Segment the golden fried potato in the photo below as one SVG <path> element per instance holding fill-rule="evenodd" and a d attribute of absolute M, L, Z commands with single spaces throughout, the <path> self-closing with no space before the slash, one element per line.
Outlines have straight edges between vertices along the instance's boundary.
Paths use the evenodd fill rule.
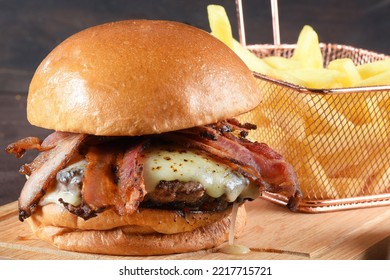
<path fill-rule="evenodd" d="M 367 185 L 367 192 L 370 194 L 378 194 L 385 193 L 390 191 L 390 166 L 384 165 L 371 177 L 370 177 L 366 183 Z"/>
<path fill-rule="evenodd" d="M 390 70 L 384 72 L 382 72 L 378 74 L 371 76 L 363 80 L 362 80 L 355 84 L 355 86 L 359 87 L 366 86 L 376 86 L 389 85 L 390 83 Z"/>
<path fill-rule="evenodd" d="M 304 195 L 309 195 L 313 199 L 327 199 L 331 198 L 333 199 L 339 197 L 339 193 L 336 186 L 330 181 L 324 169 L 315 157 L 309 156 L 307 155 L 302 157 L 304 171 L 303 173 L 301 168 L 300 175 L 301 189 Z"/>
<path fill-rule="evenodd" d="M 357 69 L 362 79 L 366 79 L 379 74 L 390 70 L 390 58 L 386 58 L 388 59 L 385 59 L 369 63 L 362 64 L 357 66 Z M 388 80 L 388 84 L 390 83 Z"/>
<path fill-rule="evenodd" d="M 339 115 L 356 125 L 360 125 L 370 123 L 374 120 L 373 115 L 371 111 L 373 109 L 372 104 L 369 104 L 368 101 L 370 96 L 365 92 L 355 92 L 348 94 L 330 94 L 321 96 L 322 99 L 326 101 L 329 105 L 332 112 L 335 118 L 338 118 L 338 114 Z M 376 102 L 374 107 L 377 107 Z M 376 101 L 375 99 L 371 101 Z"/>
<path fill-rule="evenodd" d="M 230 22 L 227 15 L 226 11 L 223 6 L 215 5 L 208 5 L 207 7 L 209 23 L 211 31 L 211 34 L 223 42 L 229 47 L 245 62 L 249 69 L 258 73 L 264 74 L 268 74 L 270 72 L 271 68 L 264 62 L 233 38 Z"/>
<path fill-rule="evenodd" d="M 390 152 L 390 146 L 389 142 L 382 147 L 370 147 L 369 156 L 363 161 L 358 164 L 352 165 L 343 170 L 339 170 L 335 177 L 343 177 L 360 178 L 364 180 L 369 184 L 371 184 L 369 180 L 373 180 L 369 178 L 372 178 L 382 170 L 384 173 L 388 165 L 388 156 Z M 366 194 L 368 194 L 366 190 Z"/>
<path fill-rule="evenodd" d="M 257 57 L 254 53 L 251 52 L 237 41 L 233 39 L 233 51 L 245 62 L 249 69 L 255 72 L 266 75 L 270 75 L 271 72 L 272 74 L 273 69 L 266 63 L 261 59 Z"/>
<path fill-rule="evenodd" d="M 208 5 L 207 7 L 209 23 L 212 34 L 227 45 L 228 47 L 232 48 L 233 46 L 233 37 L 230 22 L 227 15 L 225 10 L 222 6 L 216 5 Z"/>
<path fill-rule="evenodd" d="M 266 57 L 262 58 L 262 61 L 268 64 L 271 68 L 281 70 L 286 70 L 286 69 L 290 70 L 302 68 L 302 65 L 300 61 L 296 60 L 289 59 L 284 57 L 274 56 L 268 56 L 270 57 Z"/>
<path fill-rule="evenodd" d="M 324 89 L 337 88 L 342 87 L 342 83 L 343 75 L 339 71 L 321 68 L 301 68 L 299 69 L 290 70 L 288 73 L 298 79 L 304 81 L 304 86 L 308 88 L 315 89 Z M 286 72 L 289 70 L 283 70 Z"/>
<path fill-rule="evenodd" d="M 298 37 L 298 40 L 293 54 L 292 59 L 300 62 L 303 68 L 310 68 L 319 69 L 323 68 L 323 58 L 321 50 L 319 44 L 319 39 L 317 34 L 310 25 L 305 25 L 302 29 Z"/>
<path fill-rule="evenodd" d="M 338 177 L 336 178 L 329 178 L 329 182 L 337 189 L 339 197 L 342 198 L 346 198 L 355 197 L 361 195 L 361 194 L 360 190 L 364 188 L 365 184 L 365 180 L 359 177 Z"/>
<path fill-rule="evenodd" d="M 322 155 L 337 155 L 345 150 L 354 150 L 358 153 L 361 149 L 365 149 L 376 143 L 385 143 L 390 141 L 389 125 L 388 122 L 381 122 L 379 123 L 373 123 L 357 126 L 353 126 L 349 128 L 339 126 L 337 130 L 327 133 L 321 133 L 308 135 L 306 139 L 312 147 L 312 151 L 315 151 L 315 146 Z"/>
<path fill-rule="evenodd" d="M 356 66 L 355 65 L 353 61 L 349 58 L 343 58 L 341 59 L 337 59 L 330 62 L 328 66 L 328 69 L 332 70 L 336 70 L 340 72 L 340 76 L 342 78 L 338 80 L 341 82 L 341 87 L 351 87 L 361 81 L 361 78 Z"/>

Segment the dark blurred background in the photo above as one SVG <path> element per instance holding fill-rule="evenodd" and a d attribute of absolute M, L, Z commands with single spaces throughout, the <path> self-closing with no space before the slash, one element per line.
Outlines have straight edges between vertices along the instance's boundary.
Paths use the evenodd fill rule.
<path fill-rule="evenodd" d="M 38 136 L 43 137 L 50 132 L 30 126 L 26 120 L 25 110 L 28 85 L 36 68 L 44 57 L 57 45 L 70 35 L 90 26 L 111 21 L 139 18 L 173 20 L 187 23 L 208 31 L 207 4 L 219 4 L 225 7 L 231 20 L 235 37 L 238 38 L 235 4 L 235 0 L 215 1 L 199 0 L 195 1 L 163 0 L 158 1 L 142 0 L 68 0 L 64 1 L 46 0 L 0 0 L 0 174 L 0 205 L 17 199 L 19 193 L 24 181 L 23 177 L 17 173 L 18 167 L 24 162 L 31 161 L 34 155 L 28 155 L 21 160 L 17 160 L 3 152 L 6 145 L 20 138 L 28 136 Z M 317 32 L 321 42 L 345 44 L 381 53 L 390 54 L 390 0 L 338 0 L 320 1 L 298 0 L 292 1 L 280 0 L 279 5 L 280 29 L 282 43 L 295 43 L 302 26 L 309 23 Z M 273 43 L 270 0 L 243 0 L 247 38 L 247 44 L 264 43 Z"/>
<path fill-rule="evenodd" d="M 237 31 L 235 5 L 235 0 L 215 1 L 198 0 L 194 1 L 164 0 L 157 1 L 143 0 L 68 0 L 64 1 L 52 0 L 0 0 L 0 90 L 14 91 L 23 93 L 27 91 L 28 85 L 34 71 L 40 62 L 50 50 L 70 35 L 87 27 L 111 21 L 136 18 L 159 19 L 168 19 L 187 23 L 209 31 L 206 7 L 211 3 L 224 5 L 230 18 L 237 38 Z M 390 54 L 390 0 L 341 0 L 318 1 L 301 0 L 287 1 L 279 1 L 281 40 L 285 43 L 295 43 L 299 32 L 304 24 L 312 25 L 319 35 L 322 42 L 346 44 L 383 53 Z M 270 0 L 243 0 L 247 37 L 248 44 L 259 43 L 272 43 L 272 26 L 270 6 Z"/>

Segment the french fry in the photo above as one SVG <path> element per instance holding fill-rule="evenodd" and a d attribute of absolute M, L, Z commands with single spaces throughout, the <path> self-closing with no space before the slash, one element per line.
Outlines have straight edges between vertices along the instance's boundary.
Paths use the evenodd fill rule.
<path fill-rule="evenodd" d="M 381 122 L 384 120 L 388 122 L 390 121 L 390 99 L 386 91 L 381 94 L 376 94 L 372 96 L 367 97 L 366 100 L 367 107 L 372 120 L 372 122 Z"/>
<path fill-rule="evenodd" d="M 305 81 L 297 77 L 290 73 L 290 71 L 286 71 L 282 69 L 276 69 L 270 68 L 267 73 L 268 75 L 269 76 L 275 79 L 290 83 L 291 84 L 298 85 L 303 87 L 307 87 L 307 85 Z"/>
<path fill-rule="evenodd" d="M 313 194 L 320 194 L 315 198 L 320 199 L 330 198 L 333 196 L 338 195 L 329 182 L 324 171 L 315 158 L 311 157 L 307 145 L 287 135 L 285 130 L 277 127 L 276 131 L 278 131 L 276 139 L 274 139 L 275 135 L 275 126 L 271 126 L 268 128 L 260 128 L 260 129 L 265 137 L 265 139 L 277 144 L 274 148 L 271 144 L 272 147 L 285 156 L 286 160 L 293 166 L 298 176 L 302 192 L 304 197 L 313 197 Z M 325 191 L 323 186 L 327 186 Z"/>
<path fill-rule="evenodd" d="M 365 183 L 365 180 L 359 177 L 340 177 L 338 178 L 329 178 L 328 180 L 330 181 L 331 185 L 335 187 L 337 189 L 339 197 L 342 198 L 357 197 L 355 196 L 362 195 L 358 192 L 364 187 Z"/>
<path fill-rule="evenodd" d="M 305 87 L 316 89 L 323 89 L 358 86 L 364 86 L 385 85 L 390 84 L 390 59 L 386 59 L 370 63 L 355 66 L 352 60 L 348 58 L 338 59 L 331 61 L 326 69 L 324 66 L 323 58 L 319 42 L 318 35 L 312 27 L 308 25 L 304 26 L 299 34 L 295 50 L 291 58 L 287 58 L 275 56 L 271 56 L 261 59 L 252 53 L 233 38 L 230 22 L 225 10 L 222 6 L 216 5 L 209 5 L 207 8 L 210 27 L 213 35 L 219 39 L 232 49 L 247 65 L 252 71 L 273 77 L 287 82 Z"/>
<path fill-rule="evenodd" d="M 343 173 L 342 170 L 347 170 L 351 166 L 358 166 L 368 159 L 371 151 L 368 149 L 363 149 L 358 151 L 358 152 L 354 149 L 347 149 L 343 150 L 337 154 L 333 154 L 323 155 L 320 147 L 315 147 L 314 154 L 318 154 L 317 155 L 318 160 L 323 167 L 329 177 L 346 177 L 350 175 L 347 173 Z"/>
<path fill-rule="evenodd" d="M 270 147 L 278 151 L 279 152 L 283 152 L 279 149 L 285 144 L 285 133 L 282 128 L 273 126 L 259 126 L 256 131 L 253 132 L 257 134 L 254 137 L 256 141 L 261 142 L 267 143 Z"/>
<path fill-rule="evenodd" d="M 231 26 L 226 11 L 223 6 L 215 5 L 208 5 L 207 7 L 209 23 L 212 34 L 227 45 L 231 50 L 233 47 L 233 38 Z"/>
<path fill-rule="evenodd" d="M 288 119 L 293 115 L 299 115 L 303 119 L 307 135 L 314 133 L 327 133 L 332 131 L 336 131 L 341 127 L 348 129 L 354 127 L 354 124 L 343 115 L 333 109 L 322 96 L 309 94 L 305 94 L 297 95 L 293 92 L 282 92 L 282 88 L 278 87 L 273 91 L 281 93 L 275 94 L 265 94 L 260 108 L 270 108 L 284 113 L 284 117 Z"/>
<path fill-rule="evenodd" d="M 335 117 L 337 117 L 336 113 L 342 115 L 347 119 L 356 125 L 360 125 L 369 123 L 373 122 L 373 114 L 371 105 L 367 101 L 368 96 L 367 92 L 357 92 L 352 94 L 333 94 L 323 95 L 322 97 L 330 106 L 332 111 L 335 112 Z M 377 107 L 375 103 L 375 107 Z"/>
<path fill-rule="evenodd" d="M 388 156 L 390 153 L 390 146 L 389 142 L 383 147 L 370 147 L 369 153 L 370 151 L 370 156 L 365 160 L 358 164 L 350 166 L 344 170 L 340 170 L 338 174 L 334 175 L 337 177 L 343 177 L 360 178 L 366 181 L 373 177 L 378 171 L 385 167 L 388 167 Z"/>
<path fill-rule="evenodd" d="M 301 141 L 306 137 L 305 125 L 305 121 L 301 114 L 297 110 L 296 112 L 297 107 L 293 105 L 295 104 L 290 102 L 291 100 L 288 95 L 282 94 L 273 95 L 265 94 L 262 105 L 262 110 L 261 110 L 269 121 L 271 126 L 277 126 L 281 128 L 285 131 L 287 137 L 292 138 L 296 140 Z"/>
<path fill-rule="evenodd" d="M 275 116 L 269 113 L 277 110 L 279 118 L 283 118 L 288 121 L 292 118 L 297 119 L 299 124 L 305 126 L 305 134 L 299 134 L 302 135 L 307 135 L 319 133 L 325 134 L 332 132 L 338 132 L 342 128 L 347 131 L 344 134 L 348 132 L 348 130 L 354 129 L 354 124 L 343 115 L 334 110 L 322 96 L 306 94 L 297 96 L 292 93 L 286 93 L 286 92 L 276 95 L 265 95 L 262 104 L 262 110 L 268 109 L 273 110 L 268 113 L 268 118 L 272 120 Z"/>
<path fill-rule="evenodd" d="M 390 71 L 390 58 L 386 58 L 388 59 L 385 59 L 369 63 L 362 64 L 357 66 L 357 69 L 362 79 L 366 79 L 386 71 Z M 389 80 L 388 83 L 390 83 Z"/>
<path fill-rule="evenodd" d="M 259 127 L 269 127 L 271 123 L 271 121 L 272 120 L 268 119 L 263 110 L 255 110 L 250 112 L 239 115 L 237 118 L 241 123 L 251 123 L 255 124 Z"/>
<path fill-rule="evenodd" d="M 245 62 L 249 69 L 255 72 L 260 73 L 265 75 L 269 75 L 273 70 L 269 65 L 255 55 L 237 41 L 233 39 L 233 51 Z"/>
<path fill-rule="evenodd" d="M 211 34 L 223 42 L 229 47 L 245 62 L 249 69 L 258 73 L 265 74 L 269 73 L 272 69 L 268 65 L 233 38 L 230 22 L 227 15 L 226 11 L 223 6 L 215 5 L 208 5 L 207 7 L 209 23 L 211 31 Z"/>
<path fill-rule="evenodd" d="M 354 85 L 358 87 L 367 86 L 374 86 L 389 85 L 390 83 L 390 70 L 383 72 L 362 80 L 359 82 Z"/>
<path fill-rule="evenodd" d="M 390 166 L 383 165 L 379 170 L 374 176 L 370 178 L 369 182 L 367 182 L 368 186 L 368 192 L 371 194 L 379 194 L 384 193 L 390 191 Z"/>
<path fill-rule="evenodd" d="M 338 198 L 339 194 L 336 186 L 333 185 L 332 181 L 330 181 L 325 171 L 319 162 L 313 157 L 309 156 L 305 156 L 301 159 L 304 163 L 304 172 L 301 171 L 300 178 L 301 185 L 301 189 L 304 195 L 310 195 L 311 198 L 315 199 L 319 199 Z"/>
<path fill-rule="evenodd" d="M 305 121 L 300 115 L 293 113 L 286 115 L 287 111 L 288 112 L 292 110 L 290 108 L 286 108 L 285 107 L 283 111 L 279 110 L 275 110 L 274 108 L 264 108 L 264 112 L 267 118 L 271 121 L 271 125 L 280 127 L 284 131 L 289 135 L 287 136 L 302 142 L 306 138 L 305 125 Z"/>
<path fill-rule="evenodd" d="M 319 69 L 323 68 L 323 59 L 321 51 L 319 45 L 319 41 L 318 36 L 311 26 L 305 25 L 299 34 L 297 43 L 293 54 L 292 59 L 300 62 L 303 68 L 310 68 Z"/>
<path fill-rule="evenodd" d="M 263 61 L 268 64 L 268 65 L 274 69 L 284 70 L 289 69 L 289 70 L 302 68 L 302 65 L 300 61 L 296 60 L 289 59 L 284 57 L 274 56 L 268 56 L 270 57 L 266 57 L 262 58 L 262 62 Z"/>
<path fill-rule="evenodd" d="M 286 72 L 288 71 L 289 74 L 298 79 L 304 81 L 306 87 L 314 89 L 321 89 L 338 88 L 343 86 L 341 81 L 343 76 L 339 71 L 327 69 L 319 68 L 299 68 L 301 69 L 287 70 L 283 70 Z"/>
<path fill-rule="evenodd" d="M 343 115 L 334 110 L 321 95 L 315 95 L 305 94 L 296 99 L 296 108 L 303 116 L 305 120 L 306 130 L 306 134 L 308 135 L 316 133 L 321 133 L 323 134 L 338 131 L 340 127 L 344 129 L 352 129 L 355 125 Z"/>
<path fill-rule="evenodd" d="M 342 79 L 339 79 L 342 85 L 342 87 L 350 87 L 356 84 L 362 80 L 358 71 L 357 68 L 352 60 L 348 58 L 344 58 L 340 59 L 337 59 L 330 62 L 327 69 L 336 70 L 342 73 Z"/>
<path fill-rule="evenodd" d="M 385 121 L 382 122 L 366 124 L 349 128 L 338 127 L 338 129 L 329 133 L 322 133 L 307 135 L 306 140 L 311 148 L 311 150 L 315 156 L 322 155 L 332 155 L 336 156 L 346 150 L 353 150 L 357 152 L 362 149 L 366 149 L 378 143 L 386 143 L 390 140 L 389 123 Z"/>
<path fill-rule="evenodd" d="M 383 116 L 383 118 L 389 122 L 390 122 L 390 98 L 388 98 L 383 100 L 382 100 L 378 102 L 378 106 L 380 111 L 381 111 L 381 115 L 379 116 Z"/>

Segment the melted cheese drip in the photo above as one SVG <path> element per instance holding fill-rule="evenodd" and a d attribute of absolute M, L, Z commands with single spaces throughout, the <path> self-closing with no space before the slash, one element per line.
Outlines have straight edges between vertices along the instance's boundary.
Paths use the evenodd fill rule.
<path fill-rule="evenodd" d="M 229 231 L 229 237 L 228 244 L 221 248 L 219 251 L 226 254 L 232 254 L 239 255 L 246 254 L 250 252 L 249 248 L 245 246 L 237 244 L 236 245 L 234 241 L 235 233 L 235 228 L 236 220 L 239 204 L 236 202 L 233 204 L 231 220 Z"/>
<path fill-rule="evenodd" d="M 152 149 L 146 153 L 144 165 L 144 179 L 147 192 L 152 192 L 161 180 L 169 181 L 178 180 L 184 182 L 194 181 L 200 183 L 204 187 L 207 194 L 212 197 L 217 198 L 225 194 L 228 201 L 231 202 L 235 201 L 246 188 L 251 190 L 244 192 L 247 197 L 254 198 L 259 195 L 258 188 L 247 188 L 250 184 L 249 180 L 240 174 L 232 171 L 228 166 L 218 163 L 216 163 L 211 159 L 194 151 L 188 150 L 176 150 Z"/>

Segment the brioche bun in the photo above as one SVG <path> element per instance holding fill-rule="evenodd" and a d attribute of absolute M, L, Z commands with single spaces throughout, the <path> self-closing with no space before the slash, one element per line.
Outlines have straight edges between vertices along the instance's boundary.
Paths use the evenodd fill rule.
<path fill-rule="evenodd" d="M 62 207 L 55 204 L 49 204 L 40 208 L 27 220 L 35 235 L 41 239 L 63 250 L 114 255 L 156 255 L 191 252 L 216 247 L 227 240 L 231 221 L 231 208 L 222 212 L 206 213 L 188 213 L 185 217 L 174 211 L 151 209 L 141 209 L 136 213 L 126 216 L 118 216 L 114 211 L 108 210 L 103 212 L 96 217 L 86 221 L 70 213 Z M 235 234 L 238 235 L 242 232 L 246 222 L 246 212 L 243 204 L 238 209 L 235 224 Z"/>
<path fill-rule="evenodd" d="M 166 21 L 138 20 L 129 20 L 100 25 L 86 29 L 68 38 L 54 49 L 42 62 L 36 71 L 29 88 L 27 115 L 31 124 L 53 130 L 99 135 L 120 136 L 130 136 L 160 133 L 212 123 L 247 112 L 260 103 L 261 99 L 256 81 L 248 67 L 226 45 L 203 30 L 181 23 Z"/>

